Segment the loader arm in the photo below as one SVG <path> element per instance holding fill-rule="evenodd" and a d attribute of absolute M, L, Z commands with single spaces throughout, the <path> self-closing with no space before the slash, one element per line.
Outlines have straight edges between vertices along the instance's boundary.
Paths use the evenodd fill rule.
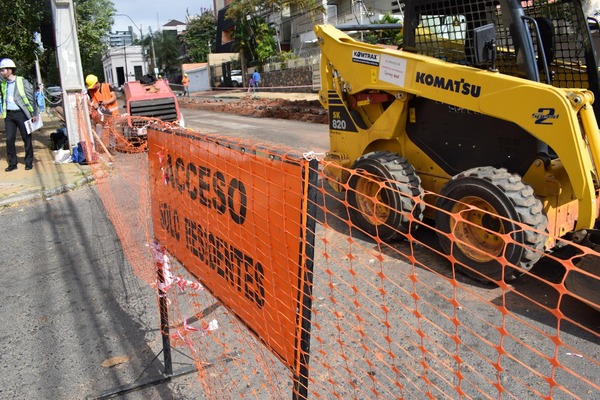
<path fill-rule="evenodd" d="M 320 102 L 329 110 L 329 93 L 335 91 L 342 100 L 345 96 L 368 92 L 388 93 L 397 98 L 393 103 L 403 101 L 405 94 L 426 98 L 456 107 L 514 123 L 553 149 L 567 171 L 578 205 L 576 230 L 593 228 L 597 217 L 596 193 L 597 167 L 600 162 L 600 135 L 592 107 L 594 99 L 592 92 L 584 89 L 561 89 L 545 84 L 486 70 L 445 62 L 437 59 L 400 50 L 387 49 L 357 41 L 331 25 L 317 25 L 314 30 L 321 49 L 321 81 Z M 391 106 L 383 113 L 394 112 L 395 108 Z"/>

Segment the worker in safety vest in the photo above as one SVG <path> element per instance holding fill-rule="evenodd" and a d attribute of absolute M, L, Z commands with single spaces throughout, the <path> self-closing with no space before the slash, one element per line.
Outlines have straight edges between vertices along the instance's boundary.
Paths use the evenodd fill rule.
<path fill-rule="evenodd" d="M 189 97 L 189 83 L 190 81 L 187 74 L 185 73 L 184 72 L 182 80 L 183 90 L 183 95 Z"/>
<path fill-rule="evenodd" d="M 8 173 L 17 169 L 16 135 L 17 129 L 21 132 L 21 137 L 24 143 L 25 153 L 25 169 L 30 171 L 33 167 L 33 162 L 34 158 L 31 134 L 27 132 L 25 124 L 29 119 L 33 122 L 37 122 L 39 117 L 39 111 L 37 103 L 35 100 L 33 87 L 31 83 L 22 77 L 15 75 L 16 66 L 13 60 L 6 58 L 0 61 L 0 74 L 3 79 L 0 86 L 0 90 L 2 95 L 2 115 L 5 120 L 6 142 L 8 167 L 4 170 Z"/>
<path fill-rule="evenodd" d="M 119 115 L 119 108 L 116 94 L 110 85 L 106 83 L 99 83 L 97 76 L 91 74 L 86 77 L 85 81 L 90 101 L 90 106 L 92 109 L 92 117 L 95 113 L 94 110 L 103 115 L 115 116 Z"/>

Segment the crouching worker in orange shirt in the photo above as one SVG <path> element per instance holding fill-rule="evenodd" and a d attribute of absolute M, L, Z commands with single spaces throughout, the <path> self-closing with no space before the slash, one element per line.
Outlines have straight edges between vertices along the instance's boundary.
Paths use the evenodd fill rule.
<path fill-rule="evenodd" d="M 88 93 L 89 99 L 90 116 L 95 125 L 95 131 L 98 138 L 101 141 L 111 149 L 115 147 L 117 138 L 113 126 L 119 124 L 115 117 L 120 116 L 116 94 L 109 83 L 99 83 L 97 76 L 91 74 L 86 77 L 85 81 Z"/>
<path fill-rule="evenodd" d="M 90 112 L 93 120 L 97 122 L 104 121 L 103 115 L 114 116 L 119 115 L 119 108 L 116 94 L 108 83 L 99 83 L 97 76 L 91 74 L 87 76 L 85 81 L 90 101 Z"/>

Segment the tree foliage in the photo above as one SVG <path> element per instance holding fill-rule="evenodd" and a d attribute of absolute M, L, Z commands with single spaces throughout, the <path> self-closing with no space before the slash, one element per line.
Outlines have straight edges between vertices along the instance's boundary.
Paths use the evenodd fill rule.
<path fill-rule="evenodd" d="M 75 8 L 80 55 L 84 74 L 90 73 L 94 73 L 99 76 L 103 76 L 103 71 L 102 64 L 97 62 L 102 55 L 107 49 L 105 38 L 110 31 L 113 24 L 113 17 L 116 11 L 113 3 L 109 0 L 77 0 Z"/>
<path fill-rule="evenodd" d="M 244 20 L 248 16 L 252 18 L 271 12 L 274 10 L 281 10 L 288 7 L 300 11 L 308 12 L 312 14 L 316 14 L 322 12 L 323 10 L 322 2 L 317 0 L 239 0 L 232 3 L 230 7 L 228 8 L 226 16 L 236 21 Z"/>
<path fill-rule="evenodd" d="M 236 25 L 232 37 L 234 41 L 233 45 L 234 49 L 244 54 L 249 61 L 257 61 L 262 64 L 268 58 L 277 53 L 277 43 L 274 37 L 276 33 L 274 28 L 266 23 L 263 17 L 256 17 L 240 20 Z"/>
<path fill-rule="evenodd" d="M 34 62 L 36 58 L 41 52 L 40 46 L 36 41 L 35 32 L 41 32 L 42 23 L 50 18 L 50 0 L 38 1 L 22 0 L 0 1 L 0 14 L 2 17 L 2 22 L 0 26 L 0 58 L 10 58 L 14 60 L 18 68 L 20 74 L 34 76 L 33 71 Z"/>
<path fill-rule="evenodd" d="M 171 31 L 154 32 L 154 42 L 156 61 L 159 69 L 168 74 L 172 73 L 180 69 L 180 64 L 179 60 L 182 52 L 182 45 L 177 34 Z"/>
<path fill-rule="evenodd" d="M 269 57 L 271 57 L 277 53 L 277 43 L 275 39 L 276 32 L 274 27 L 270 25 L 263 21 L 259 22 L 255 27 L 256 58 L 261 64 L 265 62 Z"/>
<path fill-rule="evenodd" d="M 375 44 L 398 45 L 402 43 L 403 38 L 401 29 L 388 29 L 384 30 L 374 31 L 369 32 L 369 34 L 365 36 L 364 41 L 368 43 Z M 374 22 L 374 24 L 398 24 L 401 19 L 394 17 L 387 12 L 380 20 Z"/>
<path fill-rule="evenodd" d="M 241 53 L 242 57 L 262 64 L 266 59 L 277 53 L 277 44 L 274 38 L 276 33 L 274 28 L 266 23 L 262 15 L 278 9 L 280 10 L 289 7 L 300 12 L 307 12 L 313 14 L 324 11 L 322 3 L 316 0 L 238 0 L 230 5 L 225 16 L 237 22 L 232 37 L 234 41 L 234 48 Z"/>
<path fill-rule="evenodd" d="M 191 62 L 206 62 L 209 54 L 214 46 L 216 31 L 216 19 L 212 11 L 206 11 L 200 15 L 188 19 L 187 30 L 183 33 L 182 38 L 187 55 L 188 60 Z"/>
<path fill-rule="evenodd" d="M 42 71 L 43 79 L 58 83 L 58 73 L 56 65 L 56 45 L 54 41 L 54 30 L 52 20 L 52 0 L 12 0 L 0 2 L 0 13 L 2 20 L 0 27 L 0 58 L 8 57 L 14 60 L 18 67 L 19 73 L 31 77 L 35 77 L 34 64 L 37 56 Z M 76 21 L 82 65 L 84 73 L 92 72 L 102 75 L 102 66 L 99 61 L 107 46 L 104 39 L 111 29 L 115 11 L 114 4 L 109 0 L 76 0 L 75 5 Z M 39 32 L 45 46 L 41 47 Z"/>

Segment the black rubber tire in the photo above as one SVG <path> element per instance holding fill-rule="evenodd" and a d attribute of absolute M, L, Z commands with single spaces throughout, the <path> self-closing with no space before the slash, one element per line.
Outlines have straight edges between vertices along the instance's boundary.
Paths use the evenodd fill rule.
<path fill-rule="evenodd" d="M 436 223 L 439 241 L 444 252 L 453 256 L 459 263 L 455 264 L 458 271 L 478 281 L 499 280 L 510 281 L 519 277 L 524 271 L 528 271 L 543 255 L 546 235 L 527 229 L 523 229 L 513 220 L 545 233 L 547 226 L 547 218 L 544 213 L 541 201 L 535 197 L 533 189 L 524 183 L 519 175 L 509 173 L 506 169 L 498 169 L 491 167 L 478 167 L 460 173 L 445 185 L 437 202 Z M 510 234 L 514 242 L 507 245 L 500 235 L 495 235 L 489 231 Z M 471 222 L 456 224 L 452 214 L 461 213 L 463 218 Z M 517 268 L 505 267 L 497 259 L 503 255 L 509 263 Z M 461 239 L 454 241 L 444 234 L 452 232 Z M 491 215 L 498 215 L 507 219 L 495 218 Z M 476 226 L 486 227 L 487 231 Z"/>
<path fill-rule="evenodd" d="M 349 212 L 351 221 L 367 234 L 373 237 L 378 237 L 385 242 L 401 239 L 404 235 L 417 229 L 418 225 L 415 221 L 422 221 L 425 204 L 422 200 L 423 192 L 420 179 L 406 159 L 395 153 L 381 151 L 366 154 L 357 159 L 353 167 L 357 172 L 352 175 L 348 182 L 347 200 L 350 206 Z M 373 196 L 378 199 L 377 204 L 372 201 Z M 366 196 L 361 196 L 366 191 L 372 191 Z M 384 186 L 380 187 L 380 182 L 385 182 Z"/>

